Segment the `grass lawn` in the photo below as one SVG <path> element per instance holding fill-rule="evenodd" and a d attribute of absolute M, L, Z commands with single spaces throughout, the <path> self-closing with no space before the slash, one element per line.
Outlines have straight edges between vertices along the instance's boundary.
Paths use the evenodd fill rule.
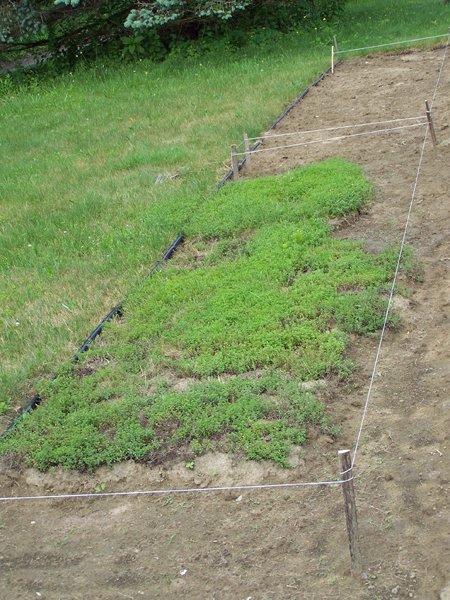
<path fill-rule="evenodd" d="M 14 87 L 7 76 L 0 79 L 1 151 L 4 158 L 0 173 L 0 279 L 1 333 L 0 412 L 29 394 L 34 381 L 60 367 L 110 307 L 132 290 L 143 273 L 198 209 L 210 203 L 210 194 L 228 158 L 229 144 L 240 139 L 245 129 L 250 135 L 259 134 L 295 94 L 329 65 L 329 37 L 336 33 L 341 48 L 446 32 L 450 10 L 440 0 L 422 1 L 350 0 L 346 15 L 339 26 L 308 32 L 302 31 L 279 37 L 274 44 L 247 47 L 241 51 L 188 59 L 174 58 L 158 66 L 146 61 L 130 65 L 82 67 L 53 81 L 35 81 L 22 88 Z M 156 186 L 155 181 L 161 172 L 178 176 Z"/>

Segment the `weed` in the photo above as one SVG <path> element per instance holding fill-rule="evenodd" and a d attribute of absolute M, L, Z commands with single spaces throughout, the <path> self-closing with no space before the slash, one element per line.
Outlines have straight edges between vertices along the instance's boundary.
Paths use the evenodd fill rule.
<path fill-rule="evenodd" d="M 171 495 L 169 495 L 165 497 L 160 499 L 160 503 L 164 506 L 169 506 L 173 504 L 174 500 L 173 496 Z"/>

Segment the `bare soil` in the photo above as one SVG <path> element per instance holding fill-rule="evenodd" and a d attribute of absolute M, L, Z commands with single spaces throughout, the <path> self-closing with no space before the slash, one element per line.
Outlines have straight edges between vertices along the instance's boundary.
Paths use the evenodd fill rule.
<path fill-rule="evenodd" d="M 422 266 L 423 281 L 405 282 L 411 292 L 396 297 L 395 306 L 402 319 L 398 330 L 387 332 L 358 456 L 355 482 L 364 565 L 361 577 L 350 574 L 341 488 L 332 487 L 83 500 L 58 500 L 0 504 L 0 595 L 3 600 L 36 599 L 207 598 L 249 600 L 290 599 L 368 599 L 414 598 L 428 600 L 450 597 L 448 474 L 450 447 L 448 439 L 450 421 L 449 306 L 450 66 L 450 55 L 444 67 L 433 110 L 439 147 L 427 143 L 407 238 Z M 337 449 L 354 446 L 378 340 L 354 337 L 349 353 L 359 368 L 352 382 L 345 386 L 324 380 L 321 392 L 343 430 L 336 441 L 325 436 L 315 437 L 305 449 L 292 455 L 292 469 L 282 471 L 271 465 L 246 462 L 217 453 L 200 458 L 192 471 L 182 463 L 155 467 L 127 463 L 89 475 L 56 471 L 45 475 L 4 462 L 0 475 L 1 495 L 53 493 L 61 491 L 93 491 L 98 486 L 113 490 L 303 481 L 337 477 Z M 424 114 L 424 99 L 431 99 L 443 55 L 441 50 L 367 57 L 347 61 L 317 87 L 277 126 L 276 133 Z M 367 249 L 374 252 L 401 239 L 418 165 L 424 127 L 383 135 L 352 138 L 344 141 L 255 154 L 245 176 L 280 172 L 302 164 L 338 154 L 360 164 L 374 184 L 377 193 L 373 204 L 358 218 L 336 225 L 336 236 L 364 240 Z M 278 145 L 283 138 L 267 140 L 261 148 Z"/>

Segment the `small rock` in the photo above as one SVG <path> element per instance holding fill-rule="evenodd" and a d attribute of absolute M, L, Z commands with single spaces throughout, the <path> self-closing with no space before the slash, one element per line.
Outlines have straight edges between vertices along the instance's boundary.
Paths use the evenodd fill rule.
<path fill-rule="evenodd" d="M 325 379 L 318 379 L 316 380 L 312 380 L 304 381 L 299 384 L 299 388 L 301 388 L 307 390 L 313 390 L 317 388 L 325 388 L 327 383 Z"/>
<path fill-rule="evenodd" d="M 413 579 L 417 578 L 416 577 L 416 573 L 415 572 L 411 572 L 410 574 L 410 578 Z"/>
<path fill-rule="evenodd" d="M 385 481 L 392 481 L 393 479 L 393 475 L 390 473 L 386 473 L 384 477 L 385 479 Z"/>
<path fill-rule="evenodd" d="M 236 502 L 241 502 L 243 498 L 243 497 L 244 496 L 240 495 L 236 498 Z"/>
<path fill-rule="evenodd" d="M 185 576 L 187 574 L 188 570 L 184 568 L 179 571 L 180 576 Z"/>
<path fill-rule="evenodd" d="M 400 589 L 399 586 L 397 586 L 391 589 L 391 593 L 394 595 L 397 595 Z"/>
<path fill-rule="evenodd" d="M 291 451 L 288 458 L 288 463 L 291 468 L 303 468 L 306 464 L 305 460 L 304 459 L 300 457 L 299 453 L 295 451 Z"/>
<path fill-rule="evenodd" d="M 230 490 L 224 493 L 224 499 L 227 501 L 233 501 L 237 499 L 239 495 L 235 491 L 231 490 Z"/>
<path fill-rule="evenodd" d="M 440 600 L 450 600 L 450 582 L 448 582 L 445 588 L 443 588 L 440 594 Z"/>
<path fill-rule="evenodd" d="M 335 440 L 329 436 L 323 436 L 324 441 L 329 444 L 333 444 Z"/>

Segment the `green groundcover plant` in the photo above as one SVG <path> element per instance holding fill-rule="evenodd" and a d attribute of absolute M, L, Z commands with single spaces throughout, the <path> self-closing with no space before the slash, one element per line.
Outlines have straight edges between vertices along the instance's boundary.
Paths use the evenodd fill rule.
<path fill-rule="evenodd" d="M 335 158 L 276 176 L 240 181 L 226 186 L 201 204 L 186 230 L 188 241 L 164 269 L 135 289 L 126 301 L 123 321 L 111 323 L 95 346 L 74 365 L 65 366 L 54 380 L 41 383 L 42 405 L 0 442 L 0 453 L 15 452 L 26 457 L 29 464 L 44 469 L 56 464 L 69 468 L 88 469 L 126 459 L 158 461 L 175 456 L 190 459 L 210 448 L 239 452 L 251 459 L 270 459 L 286 467 L 291 446 L 304 443 L 312 426 L 334 434 L 335 428 L 320 397 L 301 383 L 336 374 L 345 380 L 353 367 L 346 354 L 350 333 L 362 335 L 376 331 L 383 323 L 389 285 L 397 258 L 392 248 L 376 255 L 365 252 L 361 242 L 333 239 L 329 220 L 356 212 L 371 199 L 372 188 L 358 166 Z"/>

